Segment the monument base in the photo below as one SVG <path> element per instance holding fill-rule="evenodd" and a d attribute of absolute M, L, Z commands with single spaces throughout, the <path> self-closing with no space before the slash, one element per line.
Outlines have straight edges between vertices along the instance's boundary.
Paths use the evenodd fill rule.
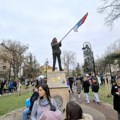
<path fill-rule="evenodd" d="M 65 112 L 66 107 L 66 103 L 67 104 L 69 100 L 69 96 L 68 87 L 66 81 L 66 77 L 64 71 L 60 71 L 56 72 L 51 72 L 47 74 L 48 78 L 47 83 L 50 89 L 51 96 L 55 99 L 59 108 L 62 112 Z M 63 114 L 63 119 L 65 116 L 65 114 Z"/>

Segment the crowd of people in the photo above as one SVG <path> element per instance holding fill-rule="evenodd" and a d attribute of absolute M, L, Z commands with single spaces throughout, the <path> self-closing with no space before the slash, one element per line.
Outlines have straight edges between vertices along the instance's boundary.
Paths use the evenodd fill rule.
<path fill-rule="evenodd" d="M 11 80 L 9 81 L 4 79 L 0 79 L 0 96 L 1 96 L 6 93 L 9 93 L 10 94 L 14 92 L 18 92 L 18 95 L 21 95 L 21 85 L 22 87 L 20 80 L 19 79 L 15 80 Z"/>
<path fill-rule="evenodd" d="M 82 89 L 84 91 L 86 103 L 89 103 L 90 102 L 89 95 L 90 87 L 94 95 L 94 100 L 92 100 L 99 104 L 100 102 L 99 95 L 98 94 L 99 88 L 100 86 L 98 81 L 97 78 L 92 76 L 92 77 L 88 75 L 87 75 L 83 77 L 81 76 L 77 76 L 76 78 L 74 77 L 69 76 L 67 79 L 67 83 L 69 88 L 69 92 L 75 93 L 74 92 L 73 87 L 75 87 L 77 94 L 78 92 L 78 96 L 80 99 Z"/>
<path fill-rule="evenodd" d="M 55 100 L 51 97 L 49 88 L 47 84 L 47 80 L 45 79 L 46 80 L 42 82 L 38 81 L 37 84 L 39 84 L 39 85 L 35 87 L 33 94 L 30 99 L 31 103 L 31 106 L 27 107 L 23 112 L 23 120 L 28 120 L 29 114 L 31 119 L 32 120 L 51 120 L 49 119 L 56 120 L 63 120 L 62 111 L 61 112 L 57 105 Z M 71 92 L 73 95 L 76 91 L 78 94 L 79 100 L 81 97 L 81 90 L 84 93 L 86 102 L 88 104 L 90 103 L 89 92 L 91 90 L 93 94 L 94 97 L 92 101 L 100 105 L 99 90 L 103 83 L 104 85 L 105 83 L 106 82 L 101 83 L 101 79 L 99 76 L 95 77 L 87 74 L 84 76 L 79 76 L 75 77 L 71 76 L 67 77 L 67 82 L 69 94 Z M 79 120 L 77 119 L 84 120 L 92 120 L 92 116 L 90 115 L 84 114 L 80 105 L 80 104 L 75 101 L 71 101 L 67 103 L 66 108 L 66 117 L 64 120 Z M 119 101 L 120 99 L 120 89 L 119 91 L 120 86 L 120 82 L 116 82 L 119 81 L 120 81 L 119 76 L 117 81 L 116 78 L 114 82 L 110 82 L 111 84 L 111 93 L 114 97 L 114 107 L 116 111 L 117 109 L 118 115 L 119 120 L 120 120 L 120 108 L 118 107 L 120 103 Z M 109 82 L 108 76 L 107 76 L 104 81 L 106 81 L 108 84 Z"/>
<path fill-rule="evenodd" d="M 105 92 L 107 92 L 107 97 L 111 96 L 112 94 L 113 96 L 113 105 L 114 109 L 118 112 L 118 120 L 120 120 L 120 77 L 114 76 L 110 76 L 109 74 L 104 76 L 99 76 L 95 77 L 87 74 L 83 77 L 81 76 L 75 77 L 77 78 L 69 76 L 67 79 L 67 84 L 69 88 L 69 92 L 74 93 L 75 89 L 73 88 L 75 85 L 76 91 L 78 94 L 79 99 L 80 97 L 81 91 L 83 90 L 85 97 L 86 103 L 90 103 L 89 92 L 91 87 L 91 90 L 93 94 L 94 98 L 93 101 L 98 104 L 100 104 L 99 94 L 98 93 L 100 88 L 103 84 L 107 87 L 106 88 Z"/>
<path fill-rule="evenodd" d="M 94 96 L 94 100 L 93 101 L 99 104 L 100 102 L 98 93 L 100 88 L 100 86 L 104 85 L 106 89 L 106 91 L 105 92 L 107 97 L 111 96 L 111 90 L 112 86 L 116 83 L 116 78 L 118 77 L 107 75 L 97 75 L 96 77 L 91 75 L 92 74 L 87 74 L 83 76 L 72 77 L 74 76 L 68 76 L 67 79 L 67 83 L 69 90 L 69 92 L 75 93 L 73 92 L 76 91 L 78 94 L 79 99 L 82 89 L 85 95 L 86 101 L 88 103 L 90 102 L 89 97 L 89 93 L 90 89 L 92 91 Z M 72 90 L 75 88 L 76 90 Z"/>
<path fill-rule="evenodd" d="M 47 80 L 45 77 L 44 79 L 40 79 L 36 81 L 36 84 L 32 95 L 30 98 L 30 106 L 28 106 L 24 109 L 23 114 L 23 120 L 29 120 L 30 117 L 31 119 L 32 120 L 51 120 L 49 119 L 56 120 L 63 120 L 63 112 L 58 107 L 56 102 L 54 98 L 51 97 L 49 87 L 47 84 Z M 114 108 L 118 113 L 118 120 L 120 120 L 120 107 L 117 106 L 120 106 L 120 77 L 117 77 L 114 81 L 114 82 L 109 80 L 111 79 L 107 76 L 106 77 L 104 80 L 104 83 L 100 76 L 95 77 L 91 75 L 87 74 L 84 76 L 76 76 L 78 77 L 68 76 L 66 79 L 66 80 L 68 87 L 68 92 L 74 94 L 76 91 L 80 100 L 82 90 L 85 96 L 86 103 L 89 104 L 91 100 L 90 101 L 89 95 L 89 91 L 91 90 L 93 94 L 94 97 L 92 101 L 100 105 L 99 90 L 102 85 L 110 82 L 111 90 L 110 92 L 114 99 L 113 98 Z M 80 104 L 75 101 L 71 101 L 66 105 L 65 114 L 66 112 L 66 117 L 64 120 L 79 120 L 77 119 L 84 120 L 92 120 L 91 116 L 84 114 L 80 105 Z M 7 92 L 4 89 L 7 83 L 9 93 L 16 91 L 21 91 L 18 89 L 21 89 L 21 84 L 19 80 L 15 81 L 10 81 L 8 84 L 6 80 L 1 80 L 0 83 L 0 93 L 1 95 Z M 2 91 L 1 93 L 1 89 L 2 87 Z M 19 92 L 19 96 L 21 93 Z"/>

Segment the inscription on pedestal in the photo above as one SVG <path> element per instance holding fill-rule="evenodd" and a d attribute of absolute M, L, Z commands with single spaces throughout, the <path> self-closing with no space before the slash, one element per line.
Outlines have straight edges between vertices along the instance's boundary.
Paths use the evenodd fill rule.
<path fill-rule="evenodd" d="M 48 81 L 47 82 L 50 88 L 61 87 L 67 87 L 65 74 L 62 70 L 61 72 L 54 72 L 48 73 L 47 77 L 48 75 Z"/>

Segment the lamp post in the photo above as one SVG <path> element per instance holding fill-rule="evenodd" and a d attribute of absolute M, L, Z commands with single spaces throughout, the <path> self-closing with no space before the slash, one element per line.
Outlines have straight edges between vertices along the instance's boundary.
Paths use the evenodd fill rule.
<path fill-rule="evenodd" d="M 91 64 L 89 63 L 92 62 L 92 65 L 95 78 L 96 77 L 95 64 L 94 57 L 91 45 L 89 42 L 85 42 L 83 45 L 83 48 L 82 48 L 84 56 L 84 63 L 85 61 L 84 65 L 86 62 L 88 66 L 89 64 L 89 68 Z"/>

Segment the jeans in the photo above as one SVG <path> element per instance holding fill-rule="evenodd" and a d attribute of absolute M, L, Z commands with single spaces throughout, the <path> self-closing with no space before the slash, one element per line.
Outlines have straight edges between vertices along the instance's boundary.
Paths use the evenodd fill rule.
<path fill-rule="evenodd" d="M 23 114 L 23 120 L 28 120 L 28 116 L 30 113 L 29 107 L 28 107 L 24 109 Z"/>
<path fill-rule="evenodd" d="M 95 103 L 96 102 L 100 102 L 98 93 L 93 92 L 94 96 Z"/>
<path fill-rule="evenodd" d="M 85 93 L 85 98 L 87 103 L 89 103 L 90 102 L 88 93 Z"/>

